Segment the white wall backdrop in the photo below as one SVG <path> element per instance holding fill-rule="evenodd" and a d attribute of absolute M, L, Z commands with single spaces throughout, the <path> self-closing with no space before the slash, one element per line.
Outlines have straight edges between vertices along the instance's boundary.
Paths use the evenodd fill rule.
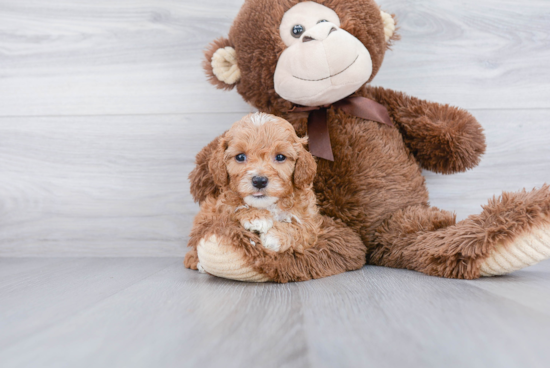
<path fill-rule="evenodd" d="M 243 0 L 98 0 L 90 1 L 0 0 L 0 256 L 183 256 L 193 216 L 198 208 L 191 200 L 187 178 L 197 151 L 251 109 L 236 92 L 220 92 L 206 82 L 200 65 L 203 47 L 215 38 L 226 34 Z M 465 0 L 460 2 L 429 0 L 383 0 L 382 9 L 397 14 L 402 38 L 386 56 L 385 64 L 372 84 L 397 89 L 418 97 L 468 108 L 486 129 L 488 151 L 480 166 L 467 173 L 449 176 L 427 173 L 432 204 L 458 213 L 460 219 L 478 211 L 488 198 L 507 190 L 538 187 L 550 180 L 550 4 L 548 0 Z"/>

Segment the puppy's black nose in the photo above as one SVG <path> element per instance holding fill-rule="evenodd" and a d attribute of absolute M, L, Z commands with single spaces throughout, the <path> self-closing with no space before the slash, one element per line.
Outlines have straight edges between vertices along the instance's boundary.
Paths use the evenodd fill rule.
<path fill-rule="evenodd" d="M 260 189 L 264 188 L 266 187 L 268 182 L 268 178 L 263 176 L 254 176 L 252 179 L 252 183 L 255 188 Z"/>

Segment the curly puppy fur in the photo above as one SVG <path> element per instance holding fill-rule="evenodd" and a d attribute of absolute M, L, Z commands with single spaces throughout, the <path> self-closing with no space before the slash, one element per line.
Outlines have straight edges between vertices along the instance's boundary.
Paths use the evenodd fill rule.
<path fill-rule="evenodd" d="M 343 224 L 319 214 L 312 186 L 316 171 L 316 164 L 311 154 L 304 149 L 307 139 L 298 137 L 290 124 L 282 119 L 264 114 L 252 114 L 234 124 L 219 142 L 208 162 L 208 169 L 219 191 L 219 195 L 211 195 L 201 203 L 201 210 L 195 219 L 189 244 L 192 249 L 185 257 L 185 267 L 196 269 L 199 262 L 197 250 L 201 239 L 215 236 L 229 247 L 236 247 L 238 251 L 244 253 L 245 262 L 260 273 L 268 275 L 271 280 L 279 282 L 317 278 L 359 268 L 363 265 L 366 251 L 359 237 Z M 253 179 L 260 176 L 267 179 L 267 186 L 259 189 L 253 186 Z M 279 161 L 275 158 L 282 154 L 285 160 Z"/>
<path fill-rule="evenodd" d="M 328 109 L 327 119 L 335 162 L 319 160 L 314 188 L 321 213 L 345 224 L 361 237 L 367 256 L 364 263 L 411 269 L 438 276 L 471 279 L 479 276 L 479 264 L 488 257 L 499 239 L 501 244 L 511 244 L 520 235 L 537 226 L 550 226 L 549 217 L 550 190 L 547 186 L 531 192 L 506 193 L 500 198 L 491 200 L 482 213 L 455 224 L 454 214 L 428 206 L 428 195 L 422 168 L 449 175 L 476 167 L 486 147 L 482 128 L 475 118 L 465 110 L 422 100 L 392 90 L 364 85 L 354 95 L 367 97 L 385 106 L 396 127 L 390 127 L 355 117 L 333 108 Z M 206 53 L 206 73 L 213 80 L 208 65 L 212 53 L 221 45 L 230 45 L 235 48 L 242 76 L 236 87 L 244 99 L 259 109 L 284 118 L 292 124 L 299 137 L 306 136 L 308 113 L 289 112 L 295 105 L 275 94 L 273 78 L 278 59 L 285 47 L 279 34 L 279 25 L 284 12 L 296 4 L 298 0 L 247 0 L 229 31 L 229 38 L 212 44 Z M 335 11 L 341 20 L 341 27 L 358 38 L 371 53 L 373 64 L 372 79 L 381 66 L 388 45 L 385 41 L 379 7 L 371 0 L 315 0 Z M 203 202 L 208 196 L 218 196 L 216 185 L 206 169 L 219 137 L 197 155 L 197 166 L 191 175 L 191 191 L 196 201 Z M 265 258 L 258 255 L 258 267 Z M 277 267 L 276 263 L 269 263 L 271 271 Z M 312 265 L 304 263 L 299 266 L 304 269 Z M 277 272 L 285 272 L 282 263 Z M 214 85 L 225 87 L 214 80 Z"/>

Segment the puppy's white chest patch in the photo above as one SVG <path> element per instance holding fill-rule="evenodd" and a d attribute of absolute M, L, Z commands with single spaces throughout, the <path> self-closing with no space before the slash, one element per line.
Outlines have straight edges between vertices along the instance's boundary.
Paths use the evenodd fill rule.
<path fill-rule="evenodd" d="M 280 222 L 291 223 L 293 218 L 299 223 L 301 223 L 300 219 L 296 216 L 290 213 L 283 211 L 276 206 L 270 206 L 268 209 L 272 215 L 274 220 Z"/>
<path fill-rule="evenodd" d="M 294 219 L 299 223 L 301 223 L 300 219 L 295 215 L 281 210 L 276 205 L 272 205 L 266 208 L 270 212 L 271 217 L 258 218 L 250 220 L 241 220 L 241 224 L 246 230 L 256 232 L 260 235 L 260 240 L 263 247 L 270 250 L 277 252 L 281 251 L 281 240 L 275 235 L 275 231 L 273 229 L 274 222 L 289 223 Z M 255 246 L 257 244 L 251 240 L 251 244 Z M 235 210 L 237 211 L 242 208 L 248 208 L 246 207 L 240 207 Z"/>
<path fill-rule="evenodd" d="M 251 231 L 258 232 L 260 236 L 261 243 L 265 248 L 278 252 L 281 246 L 279 239 L 275 236 L 269 233 L 273 226 L 273 220 L 268 218 L 263 218 L 261 219 L 256 219 L 248 221 L 242 221 L 242 226 L 247 230 Z M 251 244 L 255 246 L 255 244 L 251 239 Z"/>

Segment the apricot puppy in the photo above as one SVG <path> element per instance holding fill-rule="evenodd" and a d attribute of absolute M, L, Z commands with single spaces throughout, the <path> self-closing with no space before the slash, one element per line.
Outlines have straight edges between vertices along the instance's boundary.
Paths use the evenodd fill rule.
<path fill-rule="evenodd" d="M 220 189 L 219 195 L 207 198 L 201 205 L 201 209 L 194 222 L 191 239 L 200 239 L 213 234 L 233 232 L 243 232 L 249 239 L 250 244 L 276 252 L 288 251 L 302 253 L 306 249 L 315 245 L 321 226 L 322 218 L 318 211 L 312 185 L 316 170 L 316 163 L 312 156 L 304 147 L 308 138 L 299 138 L 290 123 L 281 118 L 262 113 L 248 115 L 233 125 L 220 141 L 209 163 L 209 170 Z M 195 269 L 199 259 L 191 253 L 186 259 L 186 265 Z"/>

